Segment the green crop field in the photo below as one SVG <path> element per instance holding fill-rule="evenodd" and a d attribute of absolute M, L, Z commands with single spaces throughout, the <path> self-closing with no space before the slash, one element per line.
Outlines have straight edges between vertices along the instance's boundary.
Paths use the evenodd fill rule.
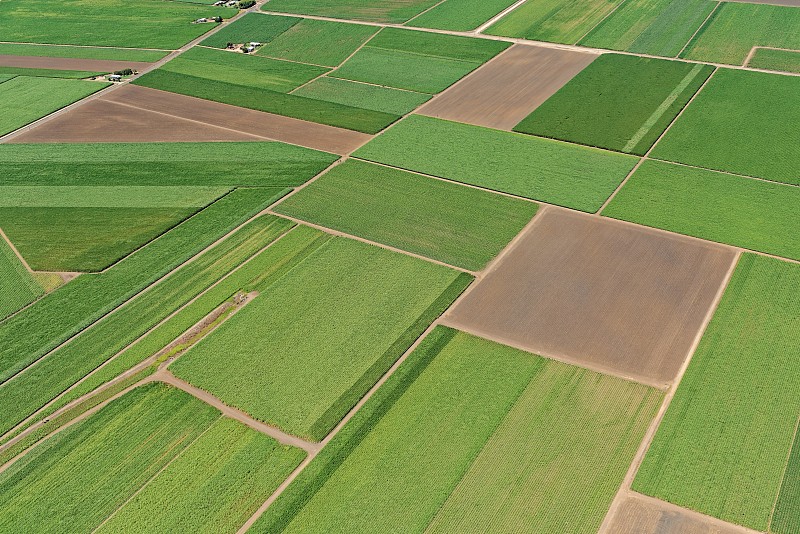
<path fill-rule="evenodd" d="M 336 67 L 346 59 L 373 35 L 377 32 L 378 28 L 371 26 L 341 23 L 309 19 L 305 19 L 294 25 L 259 49 L 256 54 L 276 58 L 332 67 Z"/>
<path fill-rule="evenodd" d="M 215 24 L 191 24 L 197 18 L 218 16 L 229 18 L 238 13 L 235 9 L 156 0 L 133 0 L 122 2 L 111 0 L 94 0 L 89 7 L 80 0 L 66 0 L 55 3 L 48 0 L 7 0 L 0 5 L 0 33 L 4 41 L 13 42 L 81 45 L 134 48 L 176 49 L 213 28 Z"/>
<path fill-rule="evenodd" d="M 574 533 L 596 530 L 661 399 L 661 393 L 648 387 L 564 365 L 440 326 L 422 343 L 384 387 L 330 445 L 335 451 L 319 456 L 276 503 L 275 515 L 268 512 L 254 530 L 296 532 L 331 530 L 346 524 L 348 532 L 403 531 L 407 532 L 471 530 L 478 523 L 487 530 L 549 532 L 554 528 Z M 537 442 L 535 454 L 520 454 L 520 443 Z M 555 425 L 563 425 L 569 422 L 569 434 L 548 432 Z M 537 507 L 537 514 L 528 513 L 532 504 Z"/>
<path fill-rule="evenodd" d="M 400 116 L 410 112 L 430 99 L 431 95 L 411 91 L 401 90 L 328 77 L 322 77 L 292 92 L 295 95 L 341 104 L 354 107 L 389 113 Z"/>
<path fill-rule="evenodd" d="M 758 48 L 748 61 L 747 66 L 763 69 L 796 73 L 800 73 L 800 50 L 792 51 L 763 48 Z"/>
<path fill-rule="evenodd" d="M 335 239 L 321 246 L 315 253 L 273 285 L 264 289 L 259 297 L 170 367 L 175 374 L 259 419 L 295 434 L 320 440 L 462 290 L 471 278 L 443 267 L 347 239 Z M 221 362 L 217 355 L 224 352 L 230 356 Z"/>
<path fill-rule="evenodd" d="M 88 78 L 104 74 L 103 72 L 93 71 L 79 71 L 69 70 L 47 69 L 19 68 L 17 67 L 0 67 L 0 75 L 7 76 L 21 76 L 45 78 L 80 79 Z"/>
<path fill-rule="evenodd" d="M 34 44 L 0 43 L 0 55 L 32 56 L 41 57 L 71 58 L 88 59 L 97 59 L 144 62 L 154 62 L 166 56 L 167 51 L 100 47 Z"/>
<path fill-rule="evenodd" d="M 795 438 L 783 478 L 779 495 L 770 524 L 770 532 L 778 534 L 790 534 L 800 529 L 800 486 L 800 443 L 795 432 Z"/>
<path fill-rule="evenodd" d="M 454 31 L 469 31 L 478 28 L 479 26 L 515 3 L 516 0 L 446 0 L 410 21 L 407 26 L 440 29 Z"/>
<path fill-rule="evenodd" d="M 108 85 L 107 83 L 51 78 L 17 76 L 12 79 L 0 84 L 0 135 L 6 134 L 102 89 Z"/>
<path fill-rule="evenodd" d="M 742 65 L 753 47 L 760 46 L 800 50 L 800 10 L 793 7 L 732 2 L 723 2 L 681 55 L 689 59 L 738 65 Z"/>
<path fill-rule="evenodd" d="M 536 212 L 536 204 L 368 163 L 352 160 L 334 168 L 323 177 L 279 205 L 275 211 L 331 228 L 403 249 L 471 270 L 480 270 L 520 231 Z"/>
<path fill-rule="evenodd" d="M 594 61 L 561 89 L 515 127 L 515 131 L 564 140 L 587 145 L 641 155 L 646 153 L 713 71 L 711 66 L 605 53 Z"/>
<path fill-rule="evenodd" d="M 570 44 L 576 43 L 613 11 L 623 0 L 536 0 L 526 2 L 490 27 L 485 33 L 503 36 Z"/>
<path fill-rule="evenodd" d="M 30 272 L 28 272 L 5 240 L 0 237 L 0 286 L 0 321 L 27 305 L 45 293 L 44 289 L 39 285 Z"/>
<path fill-rule="evenodd" d="M 165 532 L 188 531 L 210 533 L 235 532 L 301 461 L 305 453 L 301 450 L 284 446 L 232 419 L 220 418 L 165 470 L 148 483 L 141 492 L 119 509 L 97 532 Z"/>
<path fill-rule="evenodd" d="M 800 135 L 800 78 L 791 76 L 778 76 L 764 73 L 719 69 L 652 152 L 654 158 L 662 159 L 798 185 L 800 181 L 796 165 L 800 158 L 800 143 L 796 142 Z M 708 141 L 701 143 L 696 142 L 701 137 Z"/>
<path fill-rule="evenodd" d="M 357 157 L 390 165 L 585 211 L 596 211 L 636 164 L 636 157 L 545 139 L 414 115 L 405 119 L 354 153 Z"/>
<path fill-rule="evenodd" d="M 720 304 L 681 382 L 634 482 L 633 489 L 707 514 L 765 532 L 780 487 L 793 439 L 800 406 L 800 368 L 796 356 L 800 351 L 800 300 L 795 290 L 800 282 L 800 266 L 746 253 L 741 259 Z"/>
<path fill-rule="evenodd" d="M 378 3 L 374 0 L 271 0 L 262 8 L 268 11 L 294 13 L 373 22 L 396 23 L 402 23 L 435 5 L 438 0 L 382 0 Z"/>
<path fill-rule="evenodd" d="M 677 56 L 715 7 L 716 3 L 706 0 L 629 0 L 622 3 L 613 13 L 594 28 L 580 43 L 585 46 L 621 50 L 638 53 L 671 57 Z"/>
<path fill-rule="evenodd" d="M 794 222 L 800 209 L 800 191 L 797 187 L 773 183 L 654 161 L 646 161 L 636 172 L 602 213 L 603 215 L 723 243 L 800 260 L 800 237 L 795 230 Z"/>
<path fill-rule="evenodd" d="M 241 44 L 253 42 L 267 43 L 300 21 L 299 18 L 276 16 L 271 16 L 255 13 L 248 13 L 225 26 L 217 32 L 202 41 L 200 45 L 218 48 L 226 48 L 228 43 Z"/>

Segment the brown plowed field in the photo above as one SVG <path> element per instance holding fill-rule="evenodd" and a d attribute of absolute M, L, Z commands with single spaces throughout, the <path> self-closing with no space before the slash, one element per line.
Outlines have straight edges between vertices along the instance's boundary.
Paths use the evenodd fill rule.
<path fill-rule="evenodd" d="M 625 498 L 610 523 L 607 532 L 617 534 L 740 534 L 751 532 L 747 529 L 733 525 L 686 510 L 671 504 L 647 497 L 632 494 Z"/>
<path fill-rule="evenodd" d="M 60 58 L 29 56 L 0 55 L 0 66 L 5 67 L 14 67 L 43 69 L 66 70 L 97 72 L 112 72 L 126 69 L 137 70 L 141 70 L 150 66 L 152 64 L 145 62 L 138 62 L 94 59 Z"/>
<path fill-rule="evenodd" d="M 598 54 L 526 45 L 516 44 L 474 72 L 421 107 L 418 113 L 429 116 L 499 129 L 510 130 L 594 60 Z"/>
<path fill-rule="evenodd" d="M 145 110 L 137 109 L 102 100 L 97 98 L 67 112 L 8 141 L 12 143 L 135 142 L 235 141 L 261 139 L 255 136 Z"/>
<path fill-rule="evenodd" d="M 735 252 L 725 247 L 611 220 L 547 206 L 503 259 L 446 317 L 446 324 L 536 353 L 659 386 L 667 385 L 675 378 L 735 257 Z"/>

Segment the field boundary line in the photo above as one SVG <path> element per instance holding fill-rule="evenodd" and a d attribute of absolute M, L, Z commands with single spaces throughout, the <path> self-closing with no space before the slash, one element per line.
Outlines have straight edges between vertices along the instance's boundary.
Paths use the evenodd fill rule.
<path fill-rule="evenodd" d="M 499 13 L 495 15 L 485 22 L 470 32 L 477 35 L 481 34 L 486 30 L 503 18 L 524 4 L 528 0 L 519 0 Z"/>
<path fill-rule="evenodd" d="M 613 15 L 618 9 L 628 2 L 628 0 L 621 0 L 608 14 L 604 16 L 574 43 L 577 47 L 581 41 L 586 38 L 597 28 Z"/>
<path fill-rule="evenodd" d="M 425 9 L 419 13 L 413 16 L 404 22 L 403 21 L 402 25 L 406 25 L 410 22 L 420 17 L 428 12 L 445 3 L 448 0 L 439 0 L 429 7 Z"/>
<path fill-rule="evenodd" d="M 9 246 L 17 258 L 21 263 L 29 274 L 37 272 L 32 269 L 13 243 L 0 226 L 0 236 Z"/>
<path fill-rule="evenodd" d="M 675 58 L 679 58 L 693 42 L 695 38 L 705 27 L 712 17 L 717 11 L 720 7 L 723 2 L 720 0 L 716 4 L 707 17 L 703 21 L 691 36 L 675 57 Z"/>
<path fill-rule="evenodd" d="M 611 523 L 628 491 L 632 491 L 632 484 L 640 466 L 673 399 L 700 343 L 720 304 L 741 257 L 742 251 L 737 250 L 719 287 L 712 303 L 703 319 L 678 373 L 664 397 L 661 406 L 646 432 L 622 482 L 598 530 L 598 534 L 613 534 L 610 529 Z"/>
<path fill-rule="evenodd" d="M 789 448 L 783 470 L 782 469 L 781 480 L 770 513 L 767 525 L 767 531 L 771 533 L 771 528 L 777 506 L 783 487 L 794 447 L 797 442 L 797 438 L 798 428 L 800 428 L 800 416 L 799 414 L 796 421 L 794 433 L 791 444 Z"/>

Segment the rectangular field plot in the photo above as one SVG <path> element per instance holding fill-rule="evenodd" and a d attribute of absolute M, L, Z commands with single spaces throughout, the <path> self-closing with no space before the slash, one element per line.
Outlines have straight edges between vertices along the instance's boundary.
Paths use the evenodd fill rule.
<path fill-rule="evenodd" d="M 433 28 L 454 31 L 469 31 L 474 30 L 484 23 L 515 3 L 517 0 L 446 0 L 408 22 L 408 26 L 427 28 Z"/>
<path fill-rule="evenodd" d="M 757 48 L 748 61 L 747 66 L 761 69 L 800 73 L 800 50 L 782 50 L 767 48 Z"/>
<path fill-rule="evenodd" d="M 435 5 L 438 0 L 272 0 L 262 8 L 268 11 L 294 13 L 344 19 L 386 23 L 402 23 Z"/>
<path fill-rule="evenodd" d="M 800 366 L 796 357 L 800 350 L 800 299 L 796 290 L 800 282 L 800 266 L 774 259 L 745 254 L 741 258 L 724 296 L 691 361 L 634 481 L 633 489 L 706 514 L 760 531 L 766 530 L 782 481 L 800 410 Z"/>
<path fill-rule="evenodd" d="M 780 256 L 800 260 L 800 237 L 796 231 L 797 215 L 800 211 L 800 191 L 797 187 L 728 175 L 707 170 L 690 168 L 662 162 L 647 161 L 639 168 L 602 213 L 606 216 Z"/>
<path fill-rule="evenodd" d="M 719 7 L 698 33 L 681 56 L 690 59 L 736 65 L 742 65 L 753 47 L 764 46 L 796 50 L 800 49 L 800 10 L 794 7 L 772 5 L 729 2 L 722 2 Z"/>
<path fill-rule="evenodd" d="M 716 4 L 707 0 L 630 0 L 623 3 L 607 18 L 593 29 L 580 43 L 585 46 L 603 48 L 670 57 L 677 56 L 713 10 Z"/>
<path fill-rule="evenodd" d="M 800 181 L 796 163 L 800 160 L 800 143 L 796 142 L 800 135 L 800 77 L 725 69 L 718 69 L 697 97 L 653 150 L 652 156 L 656 158 L 798 185 Z"/>
<path fill-rule="evenodd" d="M 312 184 L 279 205 L 276 211 L 331 228 L 390 245 L 470 270 L 479 270 L 505 246 L 525 225 L 536 212 L 536 204 L 365 162 L 351 160 L 334 168 Z"/>
<path fill-rule="evenodd" d="M 330 76 L 430 94 L 440 92 L 508 47 L 509 43 L 391 28 L 383 30 Z"/>
<path fill-rule="evenodd" d="M 33 524 L 43 530 L 57 531 L 67 522 L 71 531 L 91 531 L 110 518 L 101 530 L 118 530 L 121 522 L 127 530 L 144 531 L 191 527 L 207 532 L 235 531 L 302 459 L 302 451 L 282 447 L 272 440 L 236 422 L 221 417 L 218 411 L 183 392 L 158 382 L 137 388 L 111 403 L 95 414 L 39 444 L 0 475 L 2 514 L 0 528 L 6 531 L 21 531 Z"/>
<path fill-rule="evenodd" d="M 0 235 L 0 321 L 44 294 L 44 290 L 36 281 L 33 276 L 23 265 L 5 239 Z"/>
<path fill-rule="evenodd" d="M 676 377 L 733 261 L 734 252 L 721 247 L 552 208 L 545 208 L 515 247 L 446 317 L 447 324 L 537 353 L 656 385 L 668 384 Z"/>
<path fill-rule="evenodd" d="M 373 26 L 350 24 L 310 19 L 306 19 L 299 22 L 257 50 L 258 55 L 333 67 L 337 66 L 350 56 L 359 47 L 379 30 Z"/>
<path fill-rule="evenodd" d="M 529 0 L 492 25 L 485 33 L 495 35 L 569 44 L 576 43 L 615 9 L 622 0 Z"/>
<path fill-rule="evenodd" d="M 350 106 L 399 115 L 405 115 L 431 98 L 428 94 L 405 90 L 401 90 L 364 83 L 328 77 L 322 77 L 292 92 L 295 95 L 342 104 Z"/>
<path fill-rule="evenodd" d="M 281 279 L 262 290 L 260 296 L 170 367 L 176 375 L 261 420 L 297 435 L 320 441 L 420 334 L 460 293 L 472 278 L 467 275 L 405 255 L 339 237 L 327 242 Z"/>
<path fill-rule="evenodd" d="M 299 22 L 301 18 L 278 16 L 272 16 L 256 13 L 248 13 L 227 25 L 204 40 L 199 44 L 203 46 L 225 49 L 228 43 L 239 44 L 254 42 L 265 43 L 269 42 Z"/>
<path fill-rule="evenodd" d="M 97 59 L 65 58 L 56 58 L 33 55 L 0 55 L 0 72 L 7 73 L 9 68 L 18 68 L 23 70 L 41 72 L 46 76 L 48 71 L 60 72 L 77 71 L 83 71 L 104 73 L 127 69 L 136 70 L 147 68 L 151 64 L 144 62 L 124 61 Z"/>
<path fill-rule="evenodd" d="M 514 127 L 516 131 L 629 153 L 644 155 L 714 70 L 710 66 L 623 55 L 605 54 L 597 59 L 527 117 Z"/>
<path fill-rule="evenodd" d="M 110 84 L 98 82 L 88 82 L 77 80 L 18 76 L 0 84 L 0 135 L 4 135 L 100 90 Z"/>
<path fill-rule="evenodd" d="M 778 499 L 776 503 L 770 525 L 770 532 L 778 534 L 789 534 L 800 531 L 800 442 L 796 434 L 784 475 Z"/>
<path fill-rule="evenodd" d="M 152 50 L 81 46 L 52 45 L 33 43 L 0 43 L 0 55 L 21 56 L 31 56 L 57 58 L 89 59 L 119 61 L 144 62 L 150 63 L 157 61 L 167 55 L 168 51 L 164 50 Z"/>
<path fill-rule="evenodd" d="M 411 115 L 354 153 L 356 157 L 546 202 L 586 211 L 596 211 L 637 163 L 637 157 L 550 140 L 416 115 Z"/>
<path fill-rule="evenodd" d="M 655 389 L 545 359 L 446 328 L 435 329 L 255 525 L 254 532 L 292 532 L 329 531 L 346 524 L 348 532 L 462 532 L 479 530 L 525 532 L 596 532 L 663 395 Z"/>
<path fill-rule="evenodd" d="M 423 115 L 476 125 L 509 130 L 550 97 L 598 56 L 594 54 L 524 45 L 515 45 L 503 52 L 435 98 L 418 111 Z"/>

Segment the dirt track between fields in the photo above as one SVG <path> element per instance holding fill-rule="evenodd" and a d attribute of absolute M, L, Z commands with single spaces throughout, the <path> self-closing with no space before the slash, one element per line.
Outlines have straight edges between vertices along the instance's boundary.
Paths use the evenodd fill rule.
<path fill-rule="evenodd" d="M 144 62 L 122 61 L 112 60 L 90 59 L 64 58 L 28 56 L 0 55 L 0 67 L 13 67 L 24 68 L 102 72 L 112 72 L 127 69 L 138 71 L 149 67 L 152 63 Z"/>
<path fill-rule="evenodd" d="M 735 256 L 735 251 L 722 246 L 551 207 L 545 207 L 533 224 L 497 266 L 482 279 L 460 304 L 446 314 L 445 324 L 535 353 L 664 388 L 674 380 Z"/>
<path fill-rule="evenodd" d="M 599 54 L 528 45 L 516 44 L 511 47 L 421 107 L 417 112 L 423 115 L 494 128 L 510 130 L 594 60 Z"/>

